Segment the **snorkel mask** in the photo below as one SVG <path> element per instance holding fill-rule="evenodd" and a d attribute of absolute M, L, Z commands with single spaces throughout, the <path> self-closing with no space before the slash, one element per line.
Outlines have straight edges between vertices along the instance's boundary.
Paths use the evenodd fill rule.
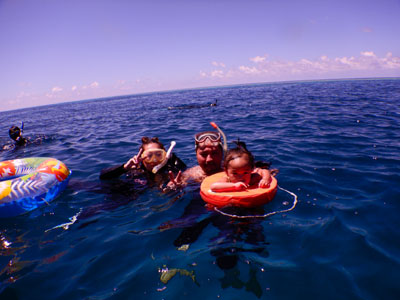
<path fill-rule="evenodd" d="M 211 146 L 215 147 L 220 146 L 221 146 L 224 152 L 224 155 L 227 151 L 227 144 L 226 137 L 222 130 L 213 122 L 209 122 L 214 128 L 218 130 L 218 132 L 212 131 L 208 131 L 199 133 L 195 135 L 195 149 L 197 150 L 199 144 L 203 144 L 204 142 L 204 147 Z M 223 139 L 223 143 L 222 145 L 222 141 L 221 136 Z"/>
<path fill-rule="evenodd" d="M 158 164 L 164 161 L 166 157 L 166 153 L 165 150 L 161 149 L 147 149 L 149 150 L 145 150 L 142 154 L 141 157 L 144 162 L 150 164 Z"/>
<path fill-rule="evenodd" d="M 222 145 L 221 136 L 219 132 L 209 131 L 205 131 L 207 132 L 202 132 L 195 135 L 195 143 L 196 149 L 199 144 L 203 143 L 207 146 L 213 146 L 215 147 L 219 145 Z"/>
<path fill-rule="evenodd" d="M 153 167 L 152 171 L 155 175 L 162 167 L 164 167 L 172 155 L 172 151 L 176 144 L 176 142 L 172 140 L 169 148 L 167 152 L 166 152 L 162 149 L 152 149 L 155 150 L 161 150 L 164 154 L 164 156 L 162 160 L 161 159 L 161 155 L 156 153 L 154 154 L 157 155 L 160 162 L 154 167 Z"/>

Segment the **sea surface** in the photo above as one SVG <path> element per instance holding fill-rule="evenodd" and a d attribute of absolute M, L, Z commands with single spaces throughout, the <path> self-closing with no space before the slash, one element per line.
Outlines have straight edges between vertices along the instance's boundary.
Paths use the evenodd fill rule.
<path fill-rule="evenodd" d="M 24 135 L 33 142 L 23 148 L 13 148 L 0 151 L 0 161 L 28 157 L 50 156 L 63 161 L 73 172 L 67 189 L 48 205 L 24 215 L 0 220 L 0 299 L 336 299 L 400 299 L 400 79 L 363 79 L 259 84 L 152 93 L 75 102 L 10 111 L 0 113 L 0 145 L 11 146 L 8 134 L 8 127 L 24 122 Z M 173 151 L 190 167 L 196 165 L 193 136 L 196 132 L 211 130 L 210 121 L 216 122 L 225 131 L 229 143 L 238 139 L 244 141 L 258 160 L 270 161 L 280 172 L 276 177 L 281 188 L 272 202 L 257 210 L 258 215 L 279 212 L 266 218 L 233 218 L 205 208 L 199 194 L 199 185 L 192 184 L 182 191 L 163 193 L 157 188 L 133 188 L 127 179 L 109 182 L 99 180 L 99 173 L 104 168 L 124 163 L 138 152 L 141 136 L 158 136 L 167 147 L 173 139 L 178 144 Z M 217 100 L 218 106 L 208 106 Z"/>

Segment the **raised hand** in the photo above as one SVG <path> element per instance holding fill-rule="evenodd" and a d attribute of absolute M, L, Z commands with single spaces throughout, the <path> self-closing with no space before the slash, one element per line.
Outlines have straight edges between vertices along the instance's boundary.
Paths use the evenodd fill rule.
<path fill-rule="evenodd" d="M 167 185 L 167 188 L 175 190 L 176 189 L 182 186 L 183 183 L 182 178 L 182 173 L 183 172 L 179 171 L 176 177 L 174 175 L 172 171 L 169 171 L 169 176 L 170 180 Z"/>
<path fill-rule="evenodd" d="M 143 150 L 141 147 L 137 155 L 133 156 L 128 162 L 124 164 L 124 169 L 128 170 L 131 169 L 136 169 L 140 167 L 140 163 L 141 163 L 143 159 L 141 157 L 142 152 L 143 154 Z"/>

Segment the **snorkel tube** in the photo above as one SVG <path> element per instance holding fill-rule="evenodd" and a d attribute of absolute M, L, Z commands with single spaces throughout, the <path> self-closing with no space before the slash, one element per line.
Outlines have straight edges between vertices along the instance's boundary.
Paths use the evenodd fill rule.
<path fill-rule="evenodd" d="M 152 171 L 155 175 L 162 167 L 164 167 L 170 158 L 172 154 L 172 151 L 176 144 L 176 142 L 172 140 L 169 148 L 166 154 L 166 156 L 164 160 L 159 164 L 157 166 L 153 167 Z"/>
<path fill-rule="evenodd" d="M 226 137 L 224 133 L 218 126 L 215 122 L 210 122 L 211 126 L 216 129 L 217 129 L 219 133 L 220 133 L 223 138 L 224 142 L 223 141 L 223 146 L 224 156 L 226 153 L 228 148 L 227 145 L 227 141 Z"/>
<path fill-rule="evenodd" d="M 24 123 L 22 120 L 21 123 L 21 129 L 20 127 L 21 131 L 21 135 L 23 132 L 24 127 Z"/>

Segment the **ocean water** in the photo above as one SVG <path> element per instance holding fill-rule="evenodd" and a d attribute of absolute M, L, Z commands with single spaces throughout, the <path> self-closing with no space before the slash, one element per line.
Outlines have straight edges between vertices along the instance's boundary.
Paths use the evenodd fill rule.
<path fill-rule="evenodd" d="M 259 84 L 143 94 L 69 103 L 4 112 L 0 112 L 0 141 L 3 146 L 9 144 L 8 127 L 24 120 L 25 135 L 34 142 L 25 147 L 0 151 L 0 160 L 42 156 L 54 157 L 66 163 L 73 173 L 69 185 L 61 195 L 47 206 L 24 215 L 0 220 L 0 299 L 318 299 L 398 299 L 400 294 L 400 117 L 400 79 L 370 79 Z M 101 182 L 98 178 L 100 169 L 122 163 L 138 152 L 141 136 L 158 136 L 166 146 L 174 139 L 177 143 L 174 152 L 190 167 L 196 164 L 193 135 L 197 132 L 211 129 L 209 121 L 215 121 L 225 132 L 230 142 L 239 138 L 244 141 L 257 159 L 272 162 L 272 166 L 280 170 L 277 177 L 279 186 L 297 195 L 298 202 L 293 210 L 264 218 L 237 219 L 204 209 L 197 185 L 191 185 L 181 192 L 164 194 L 155 188 L 142 189 L 128 188 L 130 182 Z M 256 213 L 266 213 L 287 209 L 294 204 L 294 197 L 280 189 L 274 200 Z M 168 270 L 177 273 L 163 282 L 161 276 Z M 216 108 L 200 106 L 219 100 Z M 184 104 L 186 109 L 167 109 Z"/>

